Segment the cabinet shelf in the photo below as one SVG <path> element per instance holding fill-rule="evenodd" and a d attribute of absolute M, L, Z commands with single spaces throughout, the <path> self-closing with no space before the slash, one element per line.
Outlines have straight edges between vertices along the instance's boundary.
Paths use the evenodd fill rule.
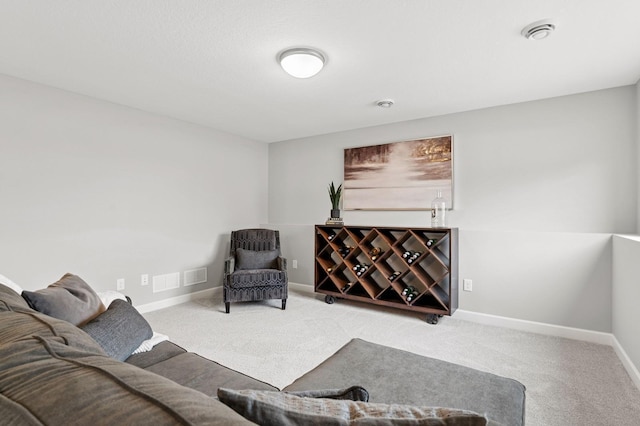
<path fill-rule="evenodd" d="M 435 316 L 452 315 L 458 307 L 458 228 L 416 228 L 315 225 L 315 291 L 332 298 L 342 298 L 425 313 L 429 314 L 432 324 Z"/>

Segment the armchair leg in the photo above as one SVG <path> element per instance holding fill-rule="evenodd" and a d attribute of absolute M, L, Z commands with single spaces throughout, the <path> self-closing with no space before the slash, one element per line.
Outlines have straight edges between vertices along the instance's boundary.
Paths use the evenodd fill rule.
<path fill-rule="evenodd" d="M 286 300 L 288 299 L 282 299 L 282 308 L 280 309 L 285 310 L 286 306 Z"/>
<path fill-rule="evenodd" d="M 230 312 L 230 302 L 225 302 L 225 310 L 227 314 Z"/>

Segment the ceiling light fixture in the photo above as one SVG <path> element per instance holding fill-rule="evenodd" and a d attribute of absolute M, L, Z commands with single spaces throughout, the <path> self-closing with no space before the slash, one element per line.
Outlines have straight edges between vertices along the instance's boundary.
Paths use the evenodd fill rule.
<path fill-rule="evenodd" d="M 283 69 L 289 74 L 297 78 L 308 78 L 313 76 L 320 72 L 322 69 L 326 60 L 325 56 L 320 52 L 314 49 L 308 48 L 292 48 L 283 51 L 278 56 L 278 60 Z"/>
<path fill-rule="evenodd" d="M 376 102 L 376 104 L 378 107 L 385 108 L 390 108 L 394 105 L 394 101 L 391 99 L 384 99 Z"/>
<path fill-rule="evenodd" d="M 535 22 L 525 27 L 521 32 L 524 37 L 528 39 L 539 40 L 546 38 L 555 30 L 556 26 L 552 23 L 546 20 Z"/>

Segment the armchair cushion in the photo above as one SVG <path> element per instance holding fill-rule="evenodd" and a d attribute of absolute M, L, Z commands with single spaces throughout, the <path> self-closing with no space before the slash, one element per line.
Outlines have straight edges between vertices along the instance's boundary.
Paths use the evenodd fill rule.
<path fill-rule="evenodd" d="M 239 248 L 235 250 L 237 259 L 236 268 L 238 270 L 274 269 L 278 269 L 278 264 L 279 250 L 272 250 L 256 251 Z"/>
<path fill-rule="evenodd" d="M 273 269 L 261 269 L 259 270 L 237 270 L 228 276 L 227 284 L 229 288 L 237 289 L 246 288 L 250 289 L 256 287 L 267 286 L 274 287 L 284 287 L 287 283 L 287 275 L 286 271 L 280 271 Z"/>

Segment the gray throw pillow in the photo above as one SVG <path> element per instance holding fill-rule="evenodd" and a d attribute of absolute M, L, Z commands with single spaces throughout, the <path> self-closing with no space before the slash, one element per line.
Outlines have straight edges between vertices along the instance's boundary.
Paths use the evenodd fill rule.
<path fill-rule="evenodd" d="M 37 311 L 53 317 L 67 321 L 77 326 L 84 324 L 106 310 L 101 300 L 94 290 L 84 281 L 79 277 L 73 274 L 67 273 L 61 279 L 45 288 L 34 292 L 25 290 L 22 293 L 22 297 L 27 301 L 31 308 Z"/>
<path fill-rule="evenodd" d="M 277 260 L 279 256 L 278 250 L 272 250 L 256 251 L 239 248 L 236 251 L 236 269 L 241 270 L 266 269 L 277 269 L 278 265 Z"/>
<path fill-rule="evenodd" d="M 107 310 L 80 328 L 90 335 L 103 349 L 109 356 L 120 361 L 126 360 L 140 345 L 144 341 L 151 338 L 153 334 L 151 327 L 141 314 L 128 302 L 120 299 L 116 299 L 111 304 Z"/>
<path fill-rule="evenodd" d="M 344 400 L 360 401 L 367 402 L 369 399 L 369 392 L 361 386 L 356 386 L 358 385 L 343 389 L 325 389 L 317 390 L 295 391 L 287 391 L 287 393 L 300 397 L 311 398 L 324 398 Z"/>
<path fill-rule="evenodd" d="M 280 425 L 297 426 L 319 425 L 326 426 L 340 425 L 367 426 L 408 425 L 417 426 L 486 426 L 487 418 L 472 411 L 449 408 L 431 407 L 415 407 L 407 405 L 374 403 L 318 398 L 309 398 L 301 397 L 284 392 L 245 390 L 238 391 L 220 388 L 217 393 L 220 400 L 245 418 L 262 426 Z"/>

